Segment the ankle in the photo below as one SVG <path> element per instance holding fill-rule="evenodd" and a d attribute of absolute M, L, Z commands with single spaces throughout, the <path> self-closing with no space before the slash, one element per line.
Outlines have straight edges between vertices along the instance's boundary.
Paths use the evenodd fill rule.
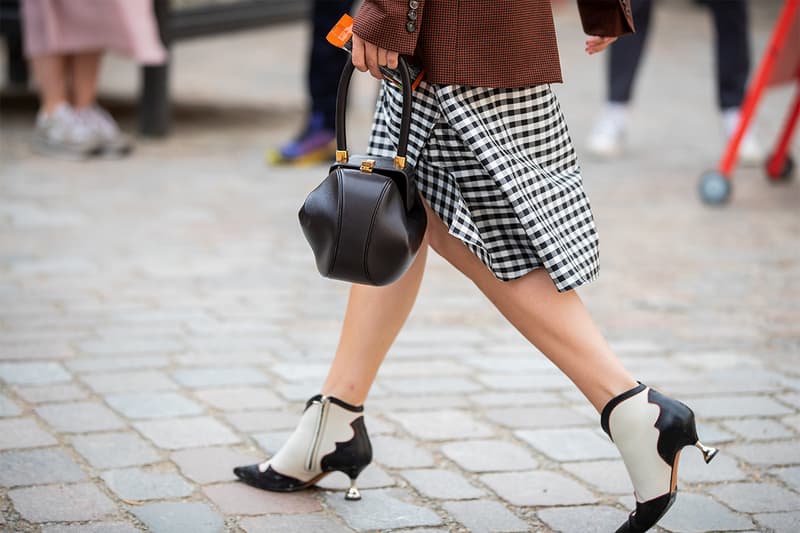
<path fill-rule="evenodd" d="M 323 387 L 320 393 L 321 395 L 335 398 L 354 407 L 362 407 L 366 399 L 366 393 L 360 393 L 353 387 L 340 387 L 334 386 L 332 387 Z"/>

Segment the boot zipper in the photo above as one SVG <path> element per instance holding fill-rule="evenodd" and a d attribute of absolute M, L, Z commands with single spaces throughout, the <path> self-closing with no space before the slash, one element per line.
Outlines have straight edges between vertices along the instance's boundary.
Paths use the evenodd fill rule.
<path fill-rule="evenodd" d="M 327 416 L 327 412 L 330 401 L 327 396 L 322 396 L 320 402 L 321 405 L 313 440 L 307 457 L 305 468 L 310 472 L 315 470 L 314 465 L 315 460 L 321 440 L 323 430 Z"/>

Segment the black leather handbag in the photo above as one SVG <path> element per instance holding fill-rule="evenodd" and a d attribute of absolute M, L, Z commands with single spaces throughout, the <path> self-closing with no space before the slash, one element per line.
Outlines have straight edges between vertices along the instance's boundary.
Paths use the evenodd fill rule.
<path fill-rule="evenodd" d="M 346 146 L 345 115 L 348 90 L 354 67 L 349 59 L 340 78 L 337 97 L 336 130 L 337 143 L 336 160 L 323 182 L 309 194 L 299 212 L 299 217 L 303 232 L 314 253 L 318 270 L 325 277 L 356 283 L 378 286 L 389 284 L 402 276 L 413 261 L 424 237 L 427 222 L 424 207 L 415 184 L 413 170 L 406 160 L 411 111 L 411 81 L 407 63 L 400 57 L 398 69 L 402 77 L 403 106 L 397 153 L 394 158 L 349 155 Z"/>

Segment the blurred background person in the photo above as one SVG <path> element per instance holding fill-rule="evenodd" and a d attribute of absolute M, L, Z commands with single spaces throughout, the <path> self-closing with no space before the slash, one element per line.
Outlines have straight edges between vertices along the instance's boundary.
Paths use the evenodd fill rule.
<path fill-rule="evenodd" d="M 607 100 L 605 108 L 593 129 L 588 141 L 588 150 L 595 156 L 606 158 L 619 157 L 623 151 L 633 87 L 650 29 L 653 0 L 630 0 L 636 30 L 635 34 L 623 37 L 611 45 L 607 68 Z M 739 112 L 745 93 L 750 67 L 750 53 L 748 11 L 747 0 L 695 0 L 696 3 L 708 6 L 711 10 L 715 32 L 717 98 L 725 137 L 729 138 L 734 132 L 739 120 Z M 753 133 L 748 132 L 743 139 L 739 151 L 740 162 L 752 164 L 760 162 L 765 156 Z"/>
<path fill-rule="evenodd" d="M 84 159 L 96 155 L 118 157 L 129 153 L 133 146 L 130 137 L 122 133 L 112 116 L 97 104 L 97 86 L 100 63 L 103 53 L 108 49 L 125 54 L 142 63 L 157 64 L 166 60 L 166 52 L 159 38 L 150 0 L 22 0 L 22 12 L 25 52 L 30 61 L 40 100 L 32 142 L 33 149 L 41 154 L 68 159 Z"/>
<path fill-rule="evenodd" d="M 282 146 L 269 152 L 268 157 L 271 162 L 278 164 L 311 163 L 331 160 L 335 153 L 335 120 L 336 98 L 339 78 L 349 55 L 327 42 L 326 37 L 342 15 L 351 11 L 354 0 L 314 0 L 312 11 L 312 39 L 308 63 L 307 84 L 311 105 L 305 125 L 299 135 Z"/>

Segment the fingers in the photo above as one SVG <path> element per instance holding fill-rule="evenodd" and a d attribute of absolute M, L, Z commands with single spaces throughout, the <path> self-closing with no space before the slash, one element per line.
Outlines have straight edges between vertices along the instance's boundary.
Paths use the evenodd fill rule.
<path fill-rule="evenodd" d="M 396 69 L 398 66 L 399 52 L 387 51 L 387 66 L 391 69 Z"/>
<path fill-rule="evenodd" d="M 617 37 L 604 37 L 590 36 L 586 41 L 585 46 L 585 50 L 589 55 L 595 54 L 602 51 L 609 46 L 609 45 L 617 40 Z"/>
<path fill-rule="evenodd" d="M 365 59 L 368 69 L 372 76 L 378 79 L 382 79 L 382 74 L 380 73 L 378 59 L 378 48 L 376 45 L 366 42 L 365 43 Z"/>
<path fill-rule="evenodd" d="M 352 57 L 353 66 L 362 72 L 370 71 L 371 75 L 378 79 L 382 79 L 383 76 L 379 69 L 380 66 L 387 66 L 392 69 L 397 68 L 399 53 L 386 50 L 368 42 L 355 35 L 353 36 Z"/>
<path fill-rule="evenodd" d="M 352 62 L 356 69 L 364 73 L 367 69 L 367 66 L 365 58 L 365 41 L 364 41 L 356 35 L 353 35 L 352 58 Z"/>

